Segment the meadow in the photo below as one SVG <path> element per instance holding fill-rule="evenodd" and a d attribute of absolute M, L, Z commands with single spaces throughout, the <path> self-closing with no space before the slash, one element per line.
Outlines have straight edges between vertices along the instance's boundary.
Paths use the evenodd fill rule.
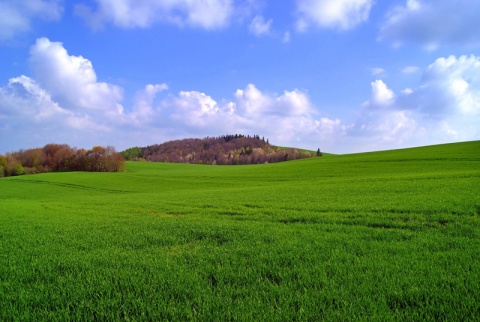
<path fill-rule="evenodd" d="M 480 141 L 408 149 L 345 155 L 331 155 L 282 163 L 240 166 L 213 166 L 163 163 L 127 162 L 125 171 L 117 173 L 93 173 L 79 172 L 49 173 L 0 179 L 0 320 L 5 321 L 254 321 L 420 321 L 479 321 L 480 315 Z"/>

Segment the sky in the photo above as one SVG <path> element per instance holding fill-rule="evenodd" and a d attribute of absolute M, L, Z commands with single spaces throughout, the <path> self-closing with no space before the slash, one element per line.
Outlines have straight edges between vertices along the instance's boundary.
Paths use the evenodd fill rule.
<path fill-rule="evenodd" d="M 225 134 L 255 134 L 269 139 L 270 143 L 340 154 L 391 149 L 480 139 L 480 1 L 464 0 L 97 0 L 0 0 L 0 154 L 42 146 L 51 143 L 66 143 L 73 147 L 113 146 L 119 151 L 135 146 L 145 146 L 183 138 L 200 138 Z"/>

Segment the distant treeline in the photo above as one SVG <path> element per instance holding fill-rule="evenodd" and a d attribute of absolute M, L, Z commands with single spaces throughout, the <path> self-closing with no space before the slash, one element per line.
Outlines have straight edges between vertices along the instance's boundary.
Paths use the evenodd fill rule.
<path fill-rule="evenodd" d="M 116 152 L 115 148 L 110 146 L 106 147 L 96 146 L 89 150 L 72 148 L 65 144 L 48 144 L 42 148 L 38 148 L 16 151 L 18 152 L 8 153 L 4 156 L 0 154 L 0 177 L 14 176 L 18 175 L 60 171 L 81 171 L 104 172 L 116 172 L 123 168 L 125 160 L 122 154 Z"/>
<path fill-rule="evenodd" d="M 169 162 L 182 163 L 230 165 L 272 163 L 312 157 L 321 155 L 319 150 L 315 153 L 293 149 L 286 149 L 277 147 L 269 144 L 268 139 L 258 137 L 258 135 L 248 136 L 236 134 L 234 135 L 225 135 L 217 137 L 207 137 L 203 139 L 185 139 L 166 142 L 162 144 L 153 145 L 145 147 L 134 147 L 121 152 L 125 159 L 136 161 Z"/>

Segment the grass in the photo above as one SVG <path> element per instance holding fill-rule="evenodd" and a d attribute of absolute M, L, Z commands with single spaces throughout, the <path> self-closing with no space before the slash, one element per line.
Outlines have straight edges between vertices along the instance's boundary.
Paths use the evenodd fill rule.
<path fill-rule="evenodd" d="M 296 149 L 303 153 L 303 152 L 307 152 L 313 155 L 316 155 L 317 151 L 318 150 L 312 150 L 290 147 L 276 146 L 272 146 L 278 149 L 284 150 L 295 149 Z M 322 152 L 322 155 L 325 156 L 330 156 L 335 154 L 327 153 Z"/>
<path fill-rule="evenodd" d="M 282 321 L 332 320 L 345 321 L 371 320 L 388 321 L 449 320 L 474 321 L 480 318 L 480 141 L 391 151 L 333 156 L 266 165 L 236 166 L 210 166 L 156 163 L 127 163 L 127 171 L 120 173 L 52 173 L 0 179 L 0 321 L 30 320 L 67 321 L 117 320 Z"/>

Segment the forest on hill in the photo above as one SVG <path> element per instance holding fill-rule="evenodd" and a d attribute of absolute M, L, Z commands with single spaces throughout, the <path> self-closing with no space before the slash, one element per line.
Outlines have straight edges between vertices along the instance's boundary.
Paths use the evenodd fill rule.
<path fill-rule="evenodd" d="M 272 163 L 321 156 L 320 150 L 315 153 L 292 148 L 281 148 L 269 144 L 268 140 L 257 135 L 250 136 L 236 134 L 234 135 L 224 135 L 216 137 L 208 137 L 201 139 L 193 138 L 171 141 L 145 147 L 134 147 L 121 152 L 126 160 L 142 161 L 184 163 L 222 165 L 230 165 L 253 164 Z"/>
<path fill-rule="evenodd" d="M 73 148 L 66 144 L 48 144 L 41 148 L 37 148 L 22 150 L 4 155 L 0 155 L 0 177 L 4 177 L 47 172 L 70 171 L 112 172 L 117 172 L 124 167 L 125 158 L 111 146 L 104 147 L 100 146 L 96 146 L 89 150 Z"/>

